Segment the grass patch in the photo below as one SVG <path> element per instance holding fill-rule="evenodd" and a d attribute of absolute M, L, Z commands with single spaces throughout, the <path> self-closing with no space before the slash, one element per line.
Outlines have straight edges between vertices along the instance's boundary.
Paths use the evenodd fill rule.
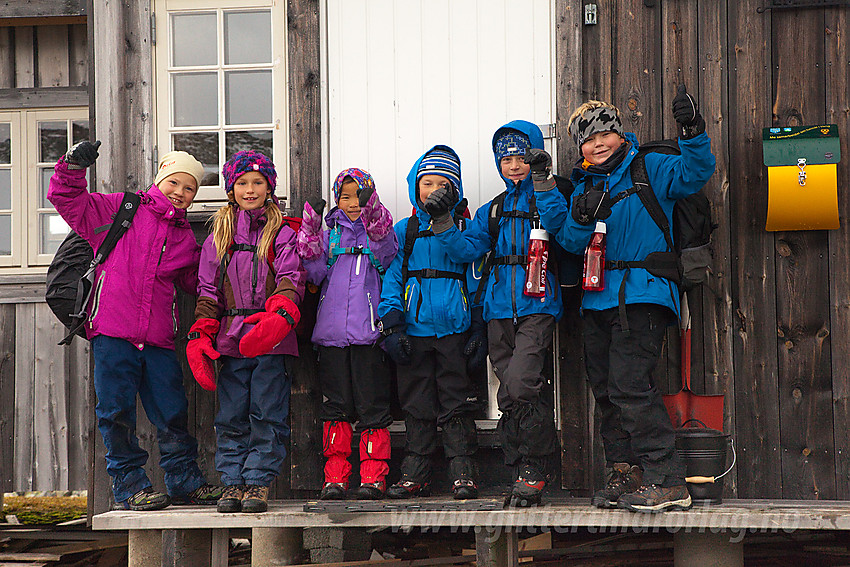
<path fill-rule="evenodd" d="M 0 521 L 5 521 L 5 515 L 15 515 L 19 523 L 27 525 L 47 525 L 56 524 L 85 517 L 87 512 L 87 498 L 78 496 L 63 497 L 53 496 L 5 496 L 3 503 L 3 508 L 0 512 Z"/>

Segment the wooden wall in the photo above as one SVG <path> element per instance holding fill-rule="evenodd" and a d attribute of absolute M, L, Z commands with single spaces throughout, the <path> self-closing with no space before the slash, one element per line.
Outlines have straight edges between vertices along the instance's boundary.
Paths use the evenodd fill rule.
<path fill-rule="evenodd" d="M 717 161 L 717 172 L 706 187 L 719 226 L 714 235 L 714 263 L 710 285 L 692 295 L 693 331 L 692 372 L 695 392 L 725 394 L 725 430 L 733 435 L 738 451 L 738 463 L 726 485 L 727 494 L 742 497 L 825 499 L 850 497 L 848 374 L 850 355 L 846 346 L 850 326 L 848 254 L 847 147 L 850 119 L 846 89 L 848 78 L 848 7 L 756 11 L 765 1 L 683 0 L 660 2 L 598 0 L 598 25 L 584 26 L 580 17 L 581 2 L 559 2 L 559 101 L 558 132 L 567 146 L 566 121 L 574 106 L 593 97 L 611 101 L 623 110 L 624 125 L 643 141 L 671 136 L 675 130 L 669 104 L 682 81 L 699 99 Z M 823 123 L 838 123 L 844 157 L 839 167 L 840 231 L 766 232 L 766 168 L 762 165 L 761 128 Z M 564 488 L 587 489 L 601 482 L 601 446 L 593 432 L 576 424 L 564 438 L 564 474 L 573 466 L 589 465 Z M 670 330 L 664 356 L 654 378 L 665 393 L 679 390 L 679 350 L 676 330 Z M 571 424 L 592 423 L 592 406 L 568 405 Z M 580 367 L 560 379 L 586 393 Z M 565 335 L 574 339 L 575 316 L 561 325 Z M 572 349 L 560 352 L 563 360 L 576 355 Z"/>
<path fill-rule="evenodd" d="M 0 26 L 0 89 L 13 88 L 17 89 L 84 86 L 88 84 L 87 32 L 85 23 L 76 24 Z"/>

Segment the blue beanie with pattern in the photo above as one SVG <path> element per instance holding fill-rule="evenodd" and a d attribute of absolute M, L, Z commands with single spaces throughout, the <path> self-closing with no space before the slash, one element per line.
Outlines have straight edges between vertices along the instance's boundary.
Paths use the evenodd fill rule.
<path fill-rule="evenodd" d="M 419 165 L 416 178 L 417 182 L 422 177 L 426 175 L 439 175 L 448 179 L 457 191 L 460 187 L 460 164 L 455 155 L 450 152 L 440 148 L 436 148 L 423 157 Z"/>

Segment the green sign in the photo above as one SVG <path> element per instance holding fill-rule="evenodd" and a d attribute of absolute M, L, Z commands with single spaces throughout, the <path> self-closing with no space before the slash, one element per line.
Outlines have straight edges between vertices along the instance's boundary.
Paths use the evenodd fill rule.
<path fill-rule="evenodd" d="M 766 166 L 797 166 L 800 159 L 804 159 L 806 165 L 827 164 L 836 164 L 840 162 L 840 142 L 837 124 L 790 127 L 772 127 L 763 129 L 763 161 Z"/>

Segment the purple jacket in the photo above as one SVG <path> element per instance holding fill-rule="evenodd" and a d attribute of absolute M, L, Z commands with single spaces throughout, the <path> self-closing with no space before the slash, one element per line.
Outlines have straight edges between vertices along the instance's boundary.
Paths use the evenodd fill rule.
<path fill-rule="evenodd" d="M 339 247 L 368 247 L 381 265 L 387 268 L 398 251 L 398 242 L 394 231 L 390 230 L 384 238 L 376 241 L 367 238 L 366 230 L 360 218 L 352 222 L 343 211 L 335 208 L 325 218 L 328 228 L 321 233 L 321 252 L 318 257 L 303 261 L 310 281 L 321 286 L 321 293 L 313 335 L 312 342 L 322 346 L 345 347 L 351 345 L 365 345 L 374 344 L 380 335 L 376 325 L 378 304 L 381 293 L 381 278 L 367 255 L 359 254 L 339 254 L 332 266 L 328 268 L 328 252 L 331 231 L 339 227 Z"/>
<path fill-rule="evenodd" d="M 278 233 L 274 245 L 273 272 L 267 259 L 256 262 L 256 273 L 253 252 L 242 250 L 233 251 L 228 264 L 224 281 L 221 288 L 220 262 L 217 258 L 216 248 L 211 234 L 205 241 L 202 248 L 199 268 L 198 299 L 195 314 L 197 318 L 207 317 L 222 320 L 215 347 L 223 355 L 242 358 L 239 349 L 239 341 L 254 325 L 244 325 L 245 315 L 224 315 L 225 310 L 236 309 L 263 309 L 267 297 L 280 292 L 299 305 L 304 293 L 305 274 L 295 248 L 296 232 L 285 223 Z M 257 245 L 261 238 L 266 221 L 263 209 L 248 211 L 238 209 L 236 213 L 236 225 L 233 239 L 235 244 Z M 293 329 L 269 354 L 281 354 L 298 355 L 296 334 Z"/>
<path fill-rule="evenodd" d="M 141 202 L 130 227 L 103 264 L 97 267 L 86 332 L 89 339 L 97 335 L 104 335 L 127 340 L 141 350 L 146 344 L 174 350 L 174 339 L 178 324 L 174 284 L 195 295 L 199 249 L 185 216 L 185 210 L 176 209 L 154 184 L 147 192 L 139 192 Z M 70 170 L 61 158 L 49 183 L 48 199 L 71 228 L 90 243 L 95 250 L 106 237 L 107 230 L 96 232 L 97 228 L 109 224 L 123 197 L 121 193 L 102 194 L 86 192 L 85 170 Z"/>

